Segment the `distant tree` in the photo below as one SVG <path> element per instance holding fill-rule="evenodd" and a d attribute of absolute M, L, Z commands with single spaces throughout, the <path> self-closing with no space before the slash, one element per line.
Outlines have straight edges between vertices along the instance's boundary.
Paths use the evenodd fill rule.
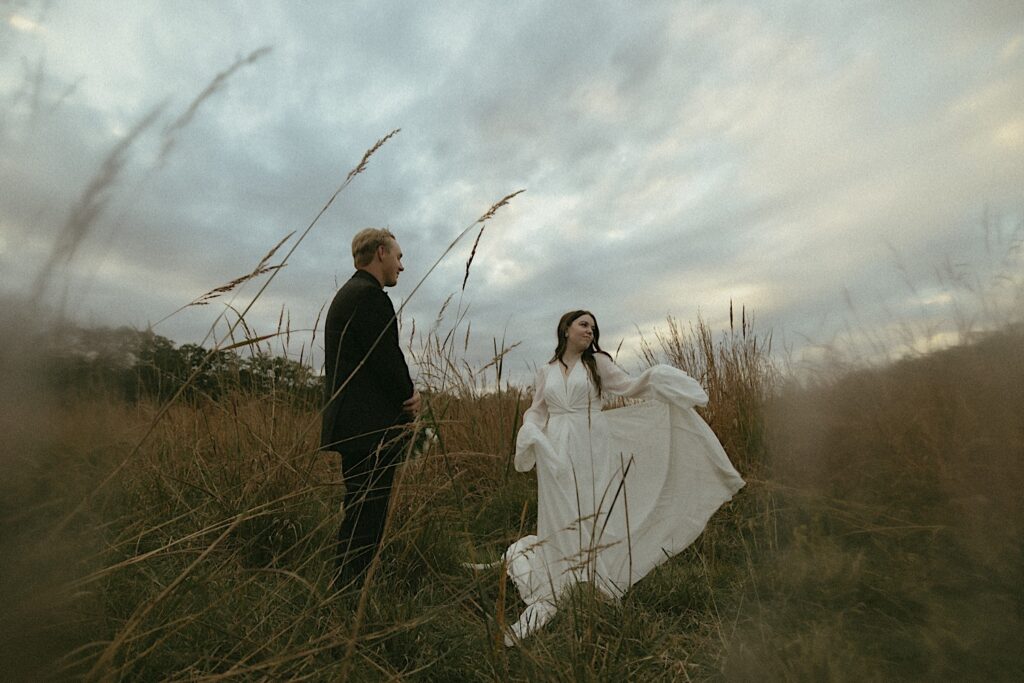
<path fill-rule="evenodd" d="M 169 339 L 149 331 L 140 331 L 129 328 L 81 328 L 67 326 L 51 337 L 56 340 L 45 351 L 44 375 L 48 384 L 61 395 L 71 397 L 103 395 L 129 401 L 147 398 L 165 401 L 181 392 L 181 398 L 188 401 L 218 400 L 231 391 L 259 394 L 271 394 L 311 406 L 319 405 L 321 393 L 321 380 L 310 367 L 287 358 L 261 353 L 243 357 L 233 351 L 212 351 L 196 344 L 184 344 L 178 347 Z"/>
<path fill-rule="evenodd" d="M 176 393 L 185 376 L 185 363 L 182 353 L 175 348 L 172 341 L 166 338 L 149 332 L 143 338 L 138 351 L 136 368 L 140 396 L 151 396 L 165 401 Z"/>

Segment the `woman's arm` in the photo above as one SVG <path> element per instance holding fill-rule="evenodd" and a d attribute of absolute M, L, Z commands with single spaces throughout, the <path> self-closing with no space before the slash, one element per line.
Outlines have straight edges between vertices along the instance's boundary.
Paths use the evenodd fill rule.
<path fill-rule="evenodd" d="M 536 463 L 537 447 L 547 442 L 543 432 L 547 424 L 549 414 L 544 395 L 546 372 L 546 367 L 538 371 L 534 384 L 533 402 L 524 414 L 523 423 L 518 432 L 514 457 L 514 465 L 517 471 L 524 472 L 530 470 Z"/>
<path fill-rule="evenodd" d="M 708 396 L 698 382 L 681 370 L 667 365 L 657 365 L 647 369 L 634 379 L 619 367 L 606 355 L 598 353 L 595 358 L 603 389 L 613 394 L 627 398 L 654 399 L 678 405 L 682 407 L 705 406 L 708 401 Z"/>
<path fill-rule="evenodd" d="M 602 391 L 607 391 L 617 396 L 630 396 L 631 385 L 636 381 L 603 353 L 596 353 L 594 357 L 601 380 Z"/>
<path fill-rule="evenodd" d="M 545 366 L 537 372 L 535 379 L 533 393 L 533 400 L 529 409 L 524 413 L 523 422 L 535 425 L 538 429 L 542 429 L 546 426 L 549 414 L 548 410 L 544 397 L 545 379 L 547 374 Z"/>

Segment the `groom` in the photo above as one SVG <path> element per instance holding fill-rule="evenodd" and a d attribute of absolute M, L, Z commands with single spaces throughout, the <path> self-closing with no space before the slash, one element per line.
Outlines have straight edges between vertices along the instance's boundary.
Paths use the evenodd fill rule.
<path fill-rule="evenodd" d="M 320 449 L 339 452 L 345 484 L 344 517 L 338 536 L 337 567 L 341 579 L 361 579 L 381 541 L 395 472 L 408 441 L 403 426 L 418 414 L 421 400 L 413 385 L 399 342 L 394 306 L 383 288 L 395 286 L 403 267 L 401 250 L 393 234 L 387 229 L 366 228 L 355 235 L 351 246 L 356 273 L 336 293 L 327 315 L 325 325 L 325 398 Z"/>

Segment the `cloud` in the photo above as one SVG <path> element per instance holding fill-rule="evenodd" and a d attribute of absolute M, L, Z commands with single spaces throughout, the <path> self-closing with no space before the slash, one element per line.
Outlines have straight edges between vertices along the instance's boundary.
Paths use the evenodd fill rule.
<path fill-rule="evenodd" d="M 627 358 L 637 333 L 670 313 L 686 320 L 700 310 L 716 324 L 726 320 L 730 301 L 753 308 L 760 323 L 796 337 L 831 338 L 845 314 L 844 290 L 857 305 L 863 325 L 887 326 L 887 314 L 933 319 L 940 304 L 915 304 L 905 281 L 925 290 L 947 254 L 968 254 L 989 270 L 1000 268 L 981 257 L 978 225 L 987 211 L 1010 224 L 1021 211 L 1024 67 L 1019 3 L 985 2 L 965 8 L 781 3 L 518 4 L 497 10 L 486 4 L 192 5 L 182 8 L 128 2 L 55 6 L 48 14 L 22 13 L 42 27 L 32 32 L 0 27 L 0 184 L 13 189 L 1 204 L 3 288 L 23 291 L 48 256 L 47 244 L 106 156 L 143 113 L 166 100 L 166 113 L 151 135 L 141 135 L 106 212 L 70 269 L 77 313 L 98 322 L 145 324 L 250 269 L 283 234 L 304 228 L 372 142 L 395 127 L 402 128 L 331 208 L 253 312 L 253 324 L 271 328 L 284 304 L 297 327 L 311 327 L 321 306 L 351 273 L 348 240 L 365 225 L 388 225 L 400 236 L 408 267 L 391 296 L 400 303 L 457 233 L 508 191 L 527 189 L 488 224 L 462 300 L 474 324 L 473 357 L 488 359 L 493 336 L 522 342 L 508 365 L 523 368 L 548 357 L 552 327 L 562 311 L 582 305 L 596 311 L 610 347 L 624 340 Z M 459 291 L 474 231 L 409 302 L 404 320 L 431 321 L 448 295 Z M 152 172 L 161 150 L 159 131 L 183 114 L 215 76 L 265 44 L 274 50 L 229 77 L 179 129 L 164 166 Z M 161 327 L 180 343 L 202 338 L 214 314 L 205 308 L 174 317 Z M 868 311 L 870 301 L 890 310 Z"/>

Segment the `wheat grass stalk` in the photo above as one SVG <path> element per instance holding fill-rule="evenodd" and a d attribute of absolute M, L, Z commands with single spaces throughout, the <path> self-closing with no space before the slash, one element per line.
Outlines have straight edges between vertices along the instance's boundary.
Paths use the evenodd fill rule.
<path fill-rule="evenodd" d="M 153 108 L 137 122 L 109 153 L 71 210 L 69 215 L 58 235 L 48 259 L 36 277 L 29 303 L 34 307 L 41 301 L 56 269 L 67 266 L 75 256 L 96 221 L 105 210 L 110 198 L 109 194 L 127 164 L 130 150 L 141 134 L 155 122 L 166 104 L 162 103 Z"/>
<path fill-rule="evenodd" d="M 269 261 L 284 243 L 294 235 L 296 231 L 292 231 L 279 241 L 259 262 L 253 270 L 226 283 L 212 289 L 205 293 L 200 295 L 188 303 L 182 306 L 150 326 L 154 328 L 180 312 L 190 307 L 207 305 L 224 294 L 230 293 L 247 282 L 260 276 L 283 268 L 285 264 L 268 265 Z"/>
<path fill-rule="evenodd" d="M 237 71 L 243 67 L 254 63 L 271 52 L 273 47 L 264 46 L 255 50 L 248 55 L 237 60 L 226 69 L 216 74 L 210 83 L 194 98 L 185 111 L 165 128 L 162 135 L 161 146 L 157 162 L 157 167 L 163 166 L 177 139 L 177 134 L 191 123 L 202 104 L 225 86 L 229 78 Z"/>

